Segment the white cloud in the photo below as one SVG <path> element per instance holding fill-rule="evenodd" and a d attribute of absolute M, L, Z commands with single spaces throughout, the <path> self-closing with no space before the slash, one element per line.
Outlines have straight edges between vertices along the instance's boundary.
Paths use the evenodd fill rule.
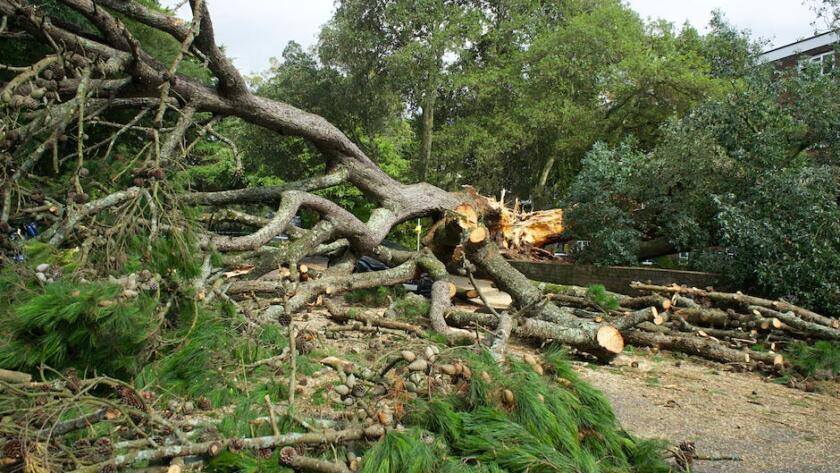
<path fill-rule="evenodd" d="M 267 70 L 270 57 L 279 57 L 289 40 L 294 40 L 306 47 L 315 44 L 320 27 L 329 20 L 334 10 L 333 0 L 208 0 L 218 41 L 225 46 L 239 68 L 248 74 Z M 711 11 L 716 8 L 724 11 L 729 21 L 741 29 L 749 29 L 756 38 L 762 38 L 777 46 L 811 35 L 814 31 L 811 22 L 815 17 L 803 0 L 626 0 L 628 4 L 644 18 L 662 18 L 679 25 L 687 21 L 703 32 L 711 16 Z M 179 0 L 161 0 L 164 5 L 175 5 Z M 185 8 L 178 12 L 183 16 L 189 16 L 189 9 Z"/>

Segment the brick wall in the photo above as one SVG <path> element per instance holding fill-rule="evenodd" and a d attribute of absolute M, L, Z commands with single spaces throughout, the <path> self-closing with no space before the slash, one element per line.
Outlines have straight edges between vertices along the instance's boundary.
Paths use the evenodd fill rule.
<path fill-rule="evenodd" d="M 513 266 L 529 278 L 535 280 L 565 285 L 588 286 L 594 284 L 602 284 L 610 291 L 628 294 L 636 293 L 628 285 L 634 281 L 648 282 L 653 284 L 668 285 L 674 283 L 701 288 L 709 286 L 715 286 L 718 278 L 716 274 L 700 272 L 635 267 L 598 266 L 586 265 L 574 265 L 550 263 L 538 263 L 518 261 L 509 261 Z"/>

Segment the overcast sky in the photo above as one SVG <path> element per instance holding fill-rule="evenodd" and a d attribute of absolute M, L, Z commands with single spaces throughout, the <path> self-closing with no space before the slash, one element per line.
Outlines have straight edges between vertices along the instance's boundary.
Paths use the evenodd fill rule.
<path fill-rule="evenodd" d="M 209 0 L 209 4 L 218 41 L 226 46 L 229 55 L 234 58 L 237 66 L 246 73 L 255 73 L 267 70 L 270 57 L 279 57 L 288 41 L 293 40 L 307 47 L 315 43 L 319 29 L 330 17 L 334 9 L 334 0 Z M 730 21 L 742 29 L 749 29 L 755 37 L 769 40 L 772 45 L 779 46 L 811 35 L 815 29 L 811 24 L 815 16 L 801 0 L 625 0 L 644 18 L 662 18 L 680 25 L 688 21 L 703 32 L 709 20 L 711 11 L 716 8 L 723 10 Z M 164 5 L 178 4 L 178 0 L 161 0 Z"/>

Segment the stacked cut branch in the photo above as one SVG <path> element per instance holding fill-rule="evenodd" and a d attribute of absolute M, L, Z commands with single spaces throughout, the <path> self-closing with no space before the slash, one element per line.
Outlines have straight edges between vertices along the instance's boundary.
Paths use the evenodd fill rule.
<path fill-rule="evenodd" d="M 634 296 L 607 292 L 606 296 L 612 298 L 619 306 L 615 309 L 606 309 L 593 299 L 586 288 L 531 282 L 533 286 L 541 289 L 558 306 L 560 313 L 543 312 L 515 327 L 513 331 L 517 335 L 542 339 L 562 339 L 557 330 L 571 317 L 609 324 L 619 330 L 625 342 L 632 345 L 685 353 L 718 362 L 737 365 L 750 369 L 780 369 L 787 363 L 781 352 L 793 343 L 822 340 L 837 341 L 840 337 L 837 320 L 784 301 L 774 301 L 744 294 L 709 291 L 681 286 L 665 286 L 637 283 L 631 285 L 636 291 L 648 292 L 648 295 Z M 498 315 L 477 311 L 452 310 L 447 317 L 448 323 L 460 327 L 483 326 L 493 328 L 500 324 Z"/>

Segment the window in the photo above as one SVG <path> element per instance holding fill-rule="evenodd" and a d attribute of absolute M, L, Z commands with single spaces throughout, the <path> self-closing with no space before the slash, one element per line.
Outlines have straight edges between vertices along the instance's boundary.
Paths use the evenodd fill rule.
<path fill-rule="evenodd" d="M 835 61 L 835 53 L 834 50 L 818 54 L 804 60 L 800 64 L 800 70 L 808 65 L 815 64 L 819 65 L 820 75 L 826 75 L 833 69 Z"/>

